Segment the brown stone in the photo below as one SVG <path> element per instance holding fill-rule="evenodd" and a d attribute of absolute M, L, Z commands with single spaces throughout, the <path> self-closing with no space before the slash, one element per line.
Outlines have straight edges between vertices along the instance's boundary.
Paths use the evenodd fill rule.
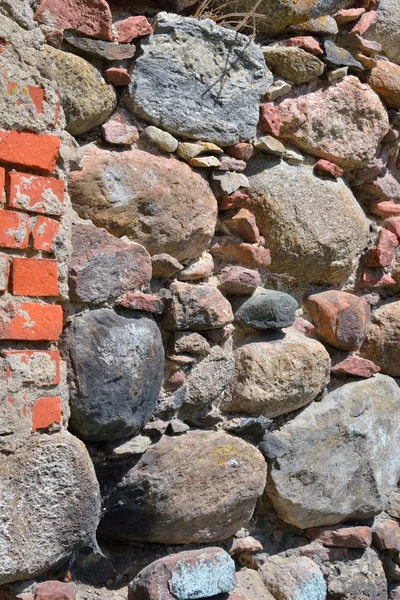
<path fill-rule="evenodd" d="M 128 85 L 131 81 L 131 77 L 127 70 L 123 68 L 117 67 L 109 67 L 104 74 L 106 79 L 111 83 L 116 86 L 123 86 Z"/>
<path fill-rule="evenodd" d="M 242 142 L 235 145 L 224 148 L 225 152 L 230 156 L 239 160 L 244 160 L 246 161 L 250 159 L 253 153 L 253 147 L 251 143 Z"/>
<path fill-rule="evenodd" d="M 118 302 L 119 306 L 133 310 L 148 312 L 156 314 L 161 314 L 164 308 L 164 304 L 162 300 L 156 296 L 149 294 L 144 294 L 140 292 L 129 292 L 125 294 L 120 298 Z"/>
<path fill-rule="evenodd" d="M 367 76 L 366 79 L 369 84 L 378 95 L 382 97 L 387 106 L 391 108 L 400 109 L 400 65 L 386 61 L 380 60 Z"/>
<path fill-rule="evenodd" d="M 360 357 L 351 355 L 342 361 L 336 364 L 332 369 L 332 373 L 339 375 L 344 375 L 355 376 L 365 378 L 371 377 L 377 373 L 380 372 L 380 368 L 371 361 Z"/>
<path fill-rule="evenodd" d="M 372 540 L 372 532 L 369 526 L 355 526 L 353 527 L 320 527 L 305 529 L 305 535 L 311 540 L 319 542 L 327 546 L 334 546 L 349 548 L 361 548 L 361 549 L 370 547 Z"/>
<path fill-rule="evenodd" d="M 267 269 L 271 262 L 270 251 L 264 247 L 253 244 L 245 243 L 234 243 L 231 239 L 221 238 L 217 238 L 214 244 L 209 251 L 214 258 L 223 262 L 229 262 L 236 263 L 251 268 Z"/>
<path fill-rule="evenodd" d="M 223 211 L 225 210 L 229 210 L 233 208 L 248 208 L 251 203 L 251 199 L 249 195 L 238 191 L 222 199 L 219 205 L 219 209 Z"/>
<path fill-rule="evenodd" d="M 324 341 L 335 347 L 347 350 L 353 350 L 358 348 L 362 343 L 367 334 L 370 321 L 370 309 L 365 300 L 349 293 L 331 290 L 309 296 L 306 303 L 316 328 L 317 335 Z"/>
<path fill-rule="evenodd" d="M 383 224 L 383 226 L 393 233 L 398 237 L 396 238 L 400 238 L 400 216 L 398 217 L 391 217 L 385 220 Z"/>
<path fill-rule="evenodd" d="M 61 582 L 57 581 L 47 581 L 42 583 L 36 584 L 33 589 L 35 600 L 76 600 L 76 589 L 75 585 Z"/>
<path fill-rule="evenodd" d="M 380 367 L 382 373 L 396 377 L 400 377 L 400 301 L 395 301 L 384 305 L 374 311 L 371 325 L 366 339 L 360 351 L 361 356 L 372 361 Z"/>
<path fill-rule="evenodd" d="M 387 267 L 391 265 L 394 259 L 395 251 L 398 244 L 398 239 L 395 233 L 393 233 L 387 229 L 381 229 L 379 233 L 376 247 L 369 250 L 366 262 L 367 266 L 372 267 Z"/>
<path fill-rule="evenodd" d="M 385 550 L 400 551 L 400 525 L 395 519 L 382 519 L 374 523 L 373 532 L 373 537 L 375 545 L 381 550 Z"/>
<path fill-rule="evenodd" d="M 165 253 L 154 255 L 151 257 L 152 263 L 152 278 L 157 279 L 163 279 L 168 278 L 183 270 L 184 266 L 175 258 Z"/>
<path fill-rule="evenodd" d="M 260 285 L 261 281 L 260 274 L 255 270 L 249 269 L 239 266 L 232 266 L 223 270 L 219 277 L 220 283 L 219 288 L 229 295 L 251 295 Z"/>
<path fill-rule="evenodd" d="M 364 285 L 370 287 L 382 287 L 394 285 L 396 284 L 396 281 L 392 278 L 390 274 L 384 273 L 382 269 L 377 270 L 364 270 L 362 274 L 361 280 Z"/>
<path fill-rule="evenodd" d="M 315 163 L 314 168 L 315 170 L 331 176 L 336 179 L 342 177 L 344 173 L 343 169 L 342 169 L 337 165 L 331 162 L 324 159 L 321 159 Z"/>
<path fill-rule="evenodd" d="M 254 215 L 246 208 L 242 208 L 239 212 L 230 219 L 225 220 L 224 223 L 235 233 L 239 234 L 245 242 L 256 243 L 261 239 Z"/>

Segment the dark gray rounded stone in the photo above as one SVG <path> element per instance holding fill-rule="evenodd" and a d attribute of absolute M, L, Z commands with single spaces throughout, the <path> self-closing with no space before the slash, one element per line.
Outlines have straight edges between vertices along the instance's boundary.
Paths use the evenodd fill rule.
<path fill-rule="evenodd" d="M 280 329 L 288 327 L 294 323 L 296 310 L 298 305 L 295 299 L 286 293 L 272 290 L 266 290 L 261 293 L 252 297 L 243 304 L 238 310 L 235 315 L 236 319 L 245 325 L 259 329 Z"/>
<path fill-rule="evenodd" d="M 133 312 L 120 315 L 110 309 L 106 308 L 87 312 L 74 318 L 67 335 L 69 353 L 76 391 L 71 394 L 71 411 L 70 428 L 81 438 L 92 441 L 109 441 L 137 434 L 150 417 L 155 407 L 160 391 L 164 368 L 164 355 L 160 331 L 152 318 L 142 312 Z"/>

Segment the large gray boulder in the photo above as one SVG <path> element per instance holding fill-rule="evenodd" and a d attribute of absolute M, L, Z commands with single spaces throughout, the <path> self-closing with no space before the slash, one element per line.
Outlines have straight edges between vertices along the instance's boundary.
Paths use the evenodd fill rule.
<path fill-rule="evenodd" d="M 397 483 L 400 473 L 400 457 L 398 451 L 400 440 L 400 422 L 394 417 L 400 409 L 400 389 L 394 380 L 386 376 L 378 375 L 368 380 L 347 384 L 333 391 L 320 402 L 311 405 L 289 423 L 283 426 L 276 436 L 286 450 L 271 462 L 267 492 L 282 520 L 301 528 L 335 524 L 348 519 L 365 518 L 378 513 L 385 509 L 390 493 Z"/>
<path fill-rule="evenodd" d="M 141 45 L 142 54 L 135 63 L 127 106 L 136 116 L 173 134 L 190 139 L 202 139 L 224 146 L 247 140 L 255 135 L 259 114 L 259 101 L 272 81 L 272 75 L 267 68 L 259 47 L 246 36 L 216 25 L 213 21 L 189 18 L 161 12 L 157 17 L 155 33 L 144 40 Z"/>
<path fill-rule="evenodd" d="M 196 543 L 208 543 L 226 539 L 247 523 L 254 510 L 256 501 L 264 489 L 266 468 L 265 462 L 260 452 L 247 442 L 222 432 L 202 431 L 198 430 L 178 437 L 163 436 L 158 443 L 150 447 L 139 461 L 124 464 L 120 470 L 115 469 L 104 482 L 105 510 L 99 530 L 108 537 L 135 541 L 158 542 L 167 544 Z"/>
<path fill-rule="evenodd" d="M 100 511 L 100 495 L 92 463 L 83 443 L 67 432 L 63 431 L 52 435 L 32 436 L 29 441 L 14 454 L 0 454 L 0 501 L 2 526 L 0 530 L 0 584 L 31 578 L 49 569 L 59 561 L 68 557 L 81 546 L 94 542 Z"/>
<path fill-rule="evenodd" d="M 342 180 L 334 181 L 315 176 L 310 166 L 291 166 L 284 162 L 257 159 L 249 162 L 247 172 L 250 183 L 250 192 L 253 198 L 252 205 L 260 232 L 268 241 L 268 246 L 271 252 L 271 263 L 270 270 L 285 275 L 291 282 L 321 284 L 338 284 L 350 275 L 355 265 L 356 260 L 364 246 L 368 228 L 368 223 L 362 210 L 350 190 Z"/>
<path fill-rule="evenodd" d="M 366 38 L 380 43 L 384 52 L 391 61 L 400 64 L 400 13 L 398 0 L 381 0 L 377 12 L 377 19 L 368 30 L 365 34 Z"/>
<path fill-rule="evenodd" d="M 104 441 L 117 439 L 137 434 L 151 415 L 157 402 L 163 376 L 164 355 L 160 331 L 152 318 L 145 313 L 137 312 L 118 314 L 110 309 L 105 308 L 84 313 L 75 317 L 67 332 L 68 349 L 73 373 L 74 389 L 71 395 L 71 429 L 85 440 Z"/>
<path fill-rule="evenodd" d="M 330 365 L 330 357 L 322 344 L 301 334 L 294 329 L 286 329 L 284 334 L 271 333 L 243 339 L 234 352 L 235 364 L 235 378 L 232 384 L 231 394 L 223 398 L 220 403 L 221 409 L 228 412 L 257 416 L 274 417 L 291 412 L 311 402 L 325 387 L 329 381 Z"/>

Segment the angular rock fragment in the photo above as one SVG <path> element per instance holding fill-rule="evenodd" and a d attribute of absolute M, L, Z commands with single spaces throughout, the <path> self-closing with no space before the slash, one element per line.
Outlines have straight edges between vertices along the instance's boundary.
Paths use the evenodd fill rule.
<path fill-rule="evenodd" d="M 360 555 L 359 551 L 353 551 L 348 557 L 348 561 L 334 561 L 329 564 L 327 576 L 328 597 L 339 598 L 343 598 L 347 600 L 358 600 L 363 597 L 387 600 L 387 582 L 381 560 L 374 550 L 368 548 Z"/>
<path fill-rule="evenodd" d="M 261 569 L 261 574 L 264 584 L 268 590 L 276 598 L 283 600 L 325 600 L 326 596 L 326 584 L 321 571 L 317 565 L 310 559 L 306 557 L 289 557 L 271 556 L 264 564 Z"/>
<path fill-rule="evenodd" d="M 384 305 L 374 311 L 371 324 L 368 335 L 360 351 L 362 357 L 366 358 L 372 361 L 380 367 L 382 373 L 396 377 L 400 377 L 400 302 L 396 301 Z"/>

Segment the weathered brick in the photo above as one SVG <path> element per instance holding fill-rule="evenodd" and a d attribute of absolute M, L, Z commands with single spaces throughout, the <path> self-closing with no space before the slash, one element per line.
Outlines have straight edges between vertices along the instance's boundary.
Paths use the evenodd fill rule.
<path fill-rule="evenodd" d="M 10 271 L 9 258 L 8 256 L 4 254 L 0 254 L 0 292 L 5 291 L 6 291 L 8 286 L 9 272 Z"/>
<path fill-rule="evenodd" d="M 51 351 L 37 350 L 27 350 L 23 351 L 9 351 L 5 352 L 6 366 L 6 383 L 12 385 L 14 381 L 18 380 L 22 383 L 33 383 L 39 387 L 53 385 L 57 385 L 60 381 L 60 353 L 56 350 Z"/>
<path fill-rule="evenodd" d="M 27 248 L 29 241 L 29 233 L 30 229 L 29 224 L 29 216 L 25 214 L 0 209 L 0 246 L 7 248 L 14 248 L 23 249 Z"/>
<path fill-rule="evenodd" d="M 39 216 L 36 221 L 36 223 L 32 232 L 33 242 L 33 247 L 35 250 L 39 250 L 47 252 L 51 252 L 54 239 L 58 232 L 60 226 L 59 222 L 53 219 L 47 217 Z"/>
<path fill-rule="evenodd" d="M 59 150 L 60 140 L 55 136 L 47 134 L 36 134 L 28 132 L 20 132 L 13 130 L 8 131 L 4 130 L 0 130 L 0 161 L 10 163 L 16 166 L 42 170 L 49 173 L 54 171 Z"/>
<path fill-rule="evenodd" d="M 5 186 L 5 169 L 0 167 L 0 203 L 1 205 L 4 190 Z"/>
<path fill-rule="evenodd" d="M 42 397 L 37 399 L 32 408 L 32 433 L 40 429 L 45 429 L 55 423 L 60 423 L 62 418 L 61 411 L 61 404 L 60 397 Z"/>
<path fill-rule="evenodd" d="M 62 307 L 58 305 L 44 305 L 36 303 L 24 302 L 13 302 L 0 309 L 0 339 L 5 340 L 48 341 L 55 341 L 59 339 L 62 331 Z"/>
<path fill-rule="evenodd" d="M 64 181 L 52 178 L 39 176 L 13 171 L 9 175 L 9 206 L 33 212 L 54 215 L 61 215 L 63 210 Z"/>
<path fill-rule="evenodd" d="M 32 86 L 21 86 L 15 82 L 9 81 L 7 84 L 7 94 L 12 95 L 17 92 L 18 88 L 22 89 L 21 90 L 22 94 L 27 94 L 30 98 L 34 105 L 37 114 L 42 114 L 43 112 L 44 93 L 44 89 L 40 87 Z M 20 104 L 20 100 L 17 100 L 16 105 Z"/>
<path fill-rule="evenodd" d="M 13 260 L 12 270 L 11 291 L 13 295 L 32 296 L 54 296 L 58 295 L 58 268 L 56 260 L 23 258 L 18 257 Z"/>

